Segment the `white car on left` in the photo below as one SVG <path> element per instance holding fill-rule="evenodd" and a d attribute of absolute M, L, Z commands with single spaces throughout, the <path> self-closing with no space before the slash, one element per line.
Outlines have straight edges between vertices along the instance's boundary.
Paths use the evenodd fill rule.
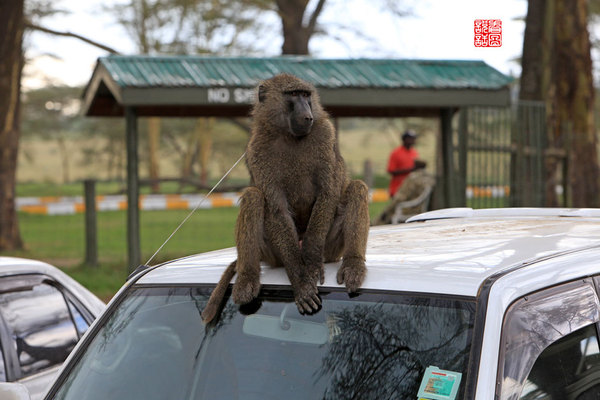
<path fill-rule="evenodd" d="M 1 382 L 18 382 L 26 387 L 32 400 L 42 398 L 52 382 L 63 362 L 95 318 L 106 308 L 104 302 L 67 275 L 52 265 L 34 260 L 10 257 L 0 257 L 0 398 L 4 398 Z"/>

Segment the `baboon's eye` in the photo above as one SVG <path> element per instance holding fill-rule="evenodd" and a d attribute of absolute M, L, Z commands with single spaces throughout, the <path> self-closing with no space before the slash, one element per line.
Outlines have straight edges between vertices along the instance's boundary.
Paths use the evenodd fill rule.
<path fill-rule="evenodd" d="M 288 109 L 291 113 L 294 109 L 294 103 L 293 101 L 289 101 L 287 102 L 288 108 Z"/>

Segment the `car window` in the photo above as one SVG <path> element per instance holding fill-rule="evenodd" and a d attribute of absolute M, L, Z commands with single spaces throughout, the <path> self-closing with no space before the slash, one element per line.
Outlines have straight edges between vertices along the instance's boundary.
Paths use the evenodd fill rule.
<path fill-rule="evenodd" d="M 0 354 L 0 382 L 5 382 L 6 380 L 6 371 L 5 366 L 4 355 L 2 354 Z"/>
<path fill-rule="evenodd" d="M 597 399 L 600 394 L 600 352 L 598 344 L 596 324 L 578 330 L 555 342 L 543 351 L 536 361 L 526 380 L 520 399 L 524 400 L 543 399 L 550 400 L 573 399 Z"/>
<path fill-rule="evenodd" d="M 48 397 L 61 400 L 150 399 L 226 400 L 233 399 L 257 400 L 262 399 L 401 399 L 416 398 L 428 370 L 439 368 L 459 376 L 467 371 L 475 306 L 475 300 L 425 295 L 366 293 L 351 298 L 343 291 L 322 292 L 323 309 L 312 316 L 300 315 L 289 290 L 262 290 L 256 309 L 240 308 L 229 299 L 218 321 L 208 327 L 201 322 L 201 313 L 211 292 L 206 288 L 184 288 L 147 287 L 131 291 L 119 306 L 99 327 L 73 365 L 64 374 Z M 460 380 L 454 384 L 461 399 Z"/>
<path fill-rule="evenodd" d="M 63 362 L 78 340 L 78 333 L 72 318 L 69 308 L 63 295 L 57 288 L 45 283 L 22 285 L 15 291 L 0 293 L 0 312 L 10 332 L 13 341 L 12 345 L 16 353 L 21 370 L 21 377 L 28 376 Z"/>
<path fill-rule="evenodd" d="M 549 345 L 555 344 L 559 348 L 562 340 L 589 344 L 588 351 L 591 357 L 597 346 L 594 331 L 588 330 L 583 334 L 577 333 L 588 326 L 592 326 L 600 320 L 600 303 L 591 281 L 583 280 L 540 291 L 522 298 L 509 307 L 504 322 L 501 341 L 502 345 L 499 369 L 500 399 L 505 400 L 518 399 L 523 392 L 527 379 L 534 365 L 545 349 L 551 352 Z M 566 399 L 571 397 L 552 397 L 552 399 Z M 571 354 L 576 357 L 585 362 L 585 358 Z"/>
<path fill-rule="evenodd" d="M 81 337 L 90 326 L 81 313 L 71 300 L 66 300 L 74 323 L 77 330 L 78 336 Z"/>

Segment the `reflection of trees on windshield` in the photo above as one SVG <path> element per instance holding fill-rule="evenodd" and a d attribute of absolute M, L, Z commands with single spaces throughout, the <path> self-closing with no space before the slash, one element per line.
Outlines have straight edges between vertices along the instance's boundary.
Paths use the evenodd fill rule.
<path fill-rule="evenodd" d="M 205 325 L 205 333 L 206 337 L 211 337 L 223 326 L 229 323 L 236 313 L 237 313 L 239 306 L 227 301 L 230 295 L 227 292 L 224 301 L 226 303 L 221 312 L 216 317 L 211 324 Z M 196 307 L 201 319 L 201 314 L 208 302 L 209 295 L 210 293 L 204 291 L 200 292 L 196 289 L 190 289 L 190 296 Z"/>
<path fill-rule="evenodd" d="M 324 359 L 317 378 L 328 375 L 330 382 L 323 399 L 382 399 L 415 398 L 426 367 L 433 365 L 441 368 L 459 372 L 463 371 L 468 358 L 468 346 L 467 342 L 472 325 L 469 312 L 458 308 L 433 307 L 428 303 L 421 302 L 417 305 L 391 305 L 387 304 L 362 305 L 340 311 L 329 315 L 335 320 L 336 334 Z"/>
<path fill-rule="evenodd" d="M 139 309 L 143 306 L 147 299 L 145 296 L 138 296 L 132 295 L 136 304 L 131 307 L 118 307 L 114 313 L 112 318 L 108 320 L 103 329 L 100 336 L 102 339 L 100 343 L 100 350 L 104 350 L 107 344 L 113 340 L 115 336 L 122 332 L 133 319 L 137 313 Z M 126 311 L 128 316 L 120 316 Z"/>
<path fill-rule="evenodd" d="M 135 292 L 145 289 L 137 289 L 129 296 L 128 301 L 132 301 L 132 305 L 125 307 L 118 307 L 115 311 L 112 318 L 106 323 L 101 333 L 102 340 L 101 345 L 101 349 L 118 335 L 126 329 L 130 322 L 134 320 L 138 313 L 144 306 L 144 305 L 151 297 L 144 292 L 139 294 Z M 213 326 L 207 327 L 206 334 L 211 336 L 223 325 L 228 323 L 237 312 L 238 307 L 233 304 L 226 304 L 218 320 Z M 208 301 L 208 296 L 206 292 L 197 288 L 189 288 L 189 297 L 194 303 L 200 316 Z M 169 288 L 164 299 L 163 307 L 170 305 L 170 299 L 174 296 L 181 296 L 181 288 Z M 120 315 L 125 313 L 127 315 Z"/>

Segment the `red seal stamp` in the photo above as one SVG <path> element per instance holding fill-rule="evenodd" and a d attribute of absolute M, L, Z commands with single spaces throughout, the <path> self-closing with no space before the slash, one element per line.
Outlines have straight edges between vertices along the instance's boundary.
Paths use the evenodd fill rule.
<path fill-rule="evenodd" d="M 499 19 L 476 19 L 474 22 L 474 47 L 502 47 L 502 21 Z"/>

